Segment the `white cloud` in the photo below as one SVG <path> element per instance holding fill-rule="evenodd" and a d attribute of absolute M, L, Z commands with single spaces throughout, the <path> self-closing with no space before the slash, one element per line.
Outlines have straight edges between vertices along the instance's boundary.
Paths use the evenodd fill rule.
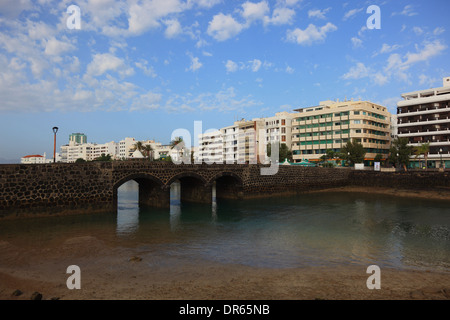
<path fill-rule="evenodd" d="M 433 34 L 435 35 L 439 35 L 445 32 L 445 29 L 442 27 L 438 27 L 434 29 Z"/>
<path fill-rule="evenodd" d="M 199 111 L 213 111 L 226 112 L 238 110 L 245 113 L 245 109 L 251 107 L 261 105 L 262 103 L 254 100 L 251 95 L 248 95 L 243 97 L 239 97 L 234 87 L 222 88 L 217 92 L 211 92 L 201 93 L 195 96 L 191 94 L 181 95 L 174 95 L 168 98 L 164 109 L 169 112 L 192 111 L 194 110 Z"/>
<path fill-rule="evenodd" d="M 358 13 L 364 10 L 364 8 L 361 8 L 357 9 L 353 9 L 346 12 L 343 18 L 343 20 L 348 20 L 348 19 L 353 17 L 354 16 Z"/>
<path fill-rule="evenodd" d="M 95 54 L 91 62 L 87 67 L 86 75 L 91 76 L 99 76 L 109 71 L 117 71 L 124 68 L 125 65 L 123 60 L 109 53 L 105 53 L 103 54 Z"/>
<path fill-rule="evenodd" d="M 413 27 L 413 30 L 416 35 L 420 35 L 424 33 L 423 29 L 419 27 Z"/>
<path fill-rule="evenodd" d="M 406 65 L 409 65 L 414 63 L 428 60 L 428 59 L 441 53 L 447 48 L 447 46 L 443 44 L 438 40 L 428 43 L 426 43 L 423 49 L 416 53 L 409 53 L 409 52 L 405 55 L 406 61 L 402 64 Z"/>
<path fill-rule="evenodd" d="M 150 91 L 146 93 L 141 95 L 134 99 L 134 100 L 131 105 L 129 110 L 130 112 L 135 111 L 141 111 L 158 109 L 160 107 L 160 103 L 162 99 L 162 95 L 158 93 L 155 93 Z"/>
<path fill-rule="evenodd" d="M 242 4 L 243 9 L 241 13 L 242 17 L 248 22 L 249 22 L 257 20 L 262 20 L 270 10 L 267 2 L 263 0 L 263 1 L 257 3 L 253 3 L 248 1 Z"/>
<path fill-rule="evenodd" d="M 188 0 L 188 2 L 192 2 L 197 4 L 199 7 L 210 8 L 222 2 L 222 0 Z"/>
<path fill-rule="evenodd" d="M 287 66 L 285 70 L 285 72 L 289 74 L 293 74 L 295 70 L 291 67 L 289 66 Z"/>
<path fill-rule="evenodd" d="M 54 37 L 53 37 L 46 41 L 44 40 L 46 44 L 45 47 L 45 54 L 57 56 L 61 54 L 66 52 L 75 50 L 75 46 L 68 42 L 68 40 L 62 41 L 58 40 Z"/>
<path fill-rule="evenodd" d="M 413 6 L 411 5 L 406 5 L 403 9 L 403 11 L 399 12 L 394 12 L 393 11 L 392 16 L 398 15 L 411 16 L 417 15 L 417 13 L 413 11 Z"/>
<path fill-rule="evenodd" d="M 225 15 L 222 13 L 218 13 L 220 14 L 215 15 L 209 23 L 207 30 L 208 35 L 209 35 L 218 41 L 224 41 L 239 34 L 244 28 L 244 26 L 238 22 L 230 15 Z"/>
<path fill-rule="evenodd" d="M 363 46 L 362 45 L 362 40 L 356 37 L 352 37 L 351 39 L 353 47 L 355 48 Z"/>
<path fill-rule="evenodd" d="M 312 24 L 311 24 L 304 30 L 297 28 L 293 30 L 288 30 L 287 35 L 287 39 L 288 41 L 303 45 L 309 45 L 315 42 L 319 42 L 323 41 L 326 37 L 327 33 L 337 30 L 337 26 L 329 22 L 327 24 L 319 28 Z"/>
<path fill-rule="evenodd" d="M 176 19 L 172 19 L 168 20 L 165 20 L 164 23 L 166 25 L 165 36 L 170 39 L 175 37 L 179 35 L 183 32 L 182 28 L 178 20 Z"/>
<path fill-rule="evenodd" d="M 235 62 L 231 60 L 227 60 L 226 64 L 225 65 L 227 72 L 227 73 L 236 72 L 238 70 L 238 66 Z"/>
<path fill-rule="evenodd" d="M 274 9 L 271 17 L 267 16 L 264 17 L 264 24 L 266 25 L 270 24 L 277 25 L 291 24 L 293 21 L 296 12 L 292 9 L 284 7 L 280 7 L 282 8 L 276 8 Z"/>
<path fill-rule="evenodd" d="M 257 59 L 253 59 L 255 60 L 250 61 L 251 66 L 251 70 L 254 72 L 260 71 L 259 70 L 262 65 L 262 64 L 261 60 Z"/>
<path fill-rule="evenodd" d="M 135 62 L 135 66 L 143 71 L 145 75 L 155 78 L 157 76 L 155 71 L 152 66 L 148 66 L 148 61 L 143 60 L 139 60 L 141 61 Z"/>
<path fill-rule="evenodd" d="M 329 7 L 327 8 L 322 10 L 318 9 L 310 10 L 308 12 L 308 17 L 311 18 L 326 19 L 326 18 L 325 14 L 332 9 Z"/>
<path fill-rule="evenodd" d="M 359 61 L 356 65 L 356 66 L 351 67 L 349 71 L 345 74 L 341 77 L 346 80 L 351 79 L 358 79 L 366 77 L 368 77 L 370 73 L 369 69 L 362 63 L 360 62 Z"/>
<path fill-rule="evenodd" d="M 400 48 L 401 46 L 397 44 L 392 45 L 392 46 L 385 43 L 383 43 L 382 48 L 380 50 L 380 54 L 387 53 L 394 51 Z"/>
<path fill-rule="evenodd" d="M 140 2 L 134 1 L 129 5 L 128 12 L 129 17 L 128 20 L 128 31 L 133 34 L 141 34 L 146 31 L 160 26 L 160 20 L 171 14 L 182 12 L 186 8 L 184 3 L 179 0 L 153 0 L 151 1 L 144 1 Z"/>
<path fill-rule="evenodd" d="M 191 64 L 190 67 L 185 71 L 190 71 L 195 72 L 200 69 L 203 65 L 199 60 L 199 58 L 194 56 L 190 55 L 191 60 Z"/>

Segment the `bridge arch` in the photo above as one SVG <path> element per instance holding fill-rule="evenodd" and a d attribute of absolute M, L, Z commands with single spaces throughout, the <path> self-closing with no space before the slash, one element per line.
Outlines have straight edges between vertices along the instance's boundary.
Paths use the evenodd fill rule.
<path fill-rule="evenodd" d="M 166 188 L 163 182 L 158 178 L 150 174 L 144 173 L 133 173 L 135 174 L 130 174 L 120 179 L 114 183 L 113 188 L 113 193 L 114 203 L 117 204 L 118 188 L 125 183 L 132 180 L 136 181 L 139 185 L 139 205 L 145 205 L 159 207 L 168 207 L 170 200 L 170 190 Z"/>
<path fill-rule="evenodd" d="M 216 199 L 243 199 L 243 181 L 241 177 L 233 172 L 225 171 L 217 174 L 209 181 L 211 185 L 215 183 L 216 193 Z"/>
<path fill-rule="evenodd" d="M 181 173 L 177 174 L 170 178 L 166 184 L 168 187 L 177 180 L 180 184 L 180 198 L 181 202 L 212 203 L 212 186 L 208 184 L 207 180 L 201 175 L 194 172 L 188 171 Z"/>

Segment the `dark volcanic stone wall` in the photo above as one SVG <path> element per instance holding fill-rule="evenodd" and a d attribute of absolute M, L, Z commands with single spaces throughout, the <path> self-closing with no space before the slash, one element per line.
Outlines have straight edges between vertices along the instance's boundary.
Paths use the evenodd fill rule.
<path fill-rule="evenodd" d="M 433 190 L 439 188 L 450 188 L 450 171 L 441 172 L 435 171 L 422 171 L 392 172 L 359 171 L 358 171 L 356 170 L 350 172 L 348 183 L 353 186 L 370 187 L 376 187 L 410 189 L 420 189 Z"/>
<path fill-rule="evenodd" d="M 117 188 L 125 182 L 132 179 L 140 181 L 142 185 L 150 185 L 154 188 L 161 188 L 161 193 L 154 189 L 150 194 L 165 195 L 169 186 L 173 181 L 178 180 L 185 184 L 195 179 L 197 185 L 203 185 L 203 190 L 209 190 L 214 182 L 221 177 L 226 176 L 227 183 L 233 182 L 239 191 L 239 198 L 248 198 L 278 194 L 291 194 L 309 190 L 313 188 L 322 188 L 346 185 L 351 170 L 343 169 L 309 168 L 297 166 L 279 166 L 277 175 L 261 175 L 261 165 L 177 165 L 167 162 L 150 162 L 146 159 L 137 161 L 93 162 L 75 164 L 0 165 L 0 216 L 26 214 L 63 212 L 70 211 L 82 212 L 107 211 L 114 209 L 117 192 Z M 233 183 L 220 190 L 233 190 Z M 197 198 L 201 198 L 194 189 L 190 192 Z M 146 179 L 152 183 L 142 183 Z"/>
<path fill-rule="evenodd" d="M 111 207 L 113 191 L 111 187 L 111 169 L 108 169 L 107 163 L 91 163 L 87 164 L 51 164 L 29 165 L 0 165 L 0 216 L 32 212 L 50 213 L 82 209 L 87 210 L 104 210 Z"/>

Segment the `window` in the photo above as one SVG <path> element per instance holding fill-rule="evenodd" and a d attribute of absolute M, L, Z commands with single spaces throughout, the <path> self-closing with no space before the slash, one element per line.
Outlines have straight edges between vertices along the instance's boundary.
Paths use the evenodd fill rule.
<path fill-rule="evenodd" d="M 354 115 L 360 115 L 360 111 L 354 111 Z"/>
<path fill-rule="evenodd" d="M 361 120 L 354 120 L 354 124 L 361 124 Z"/>
<path fill-rule="evenodd" d="M 282 119 L 281 124 L 281 125 L 285 125 L 285 119 Z"/>

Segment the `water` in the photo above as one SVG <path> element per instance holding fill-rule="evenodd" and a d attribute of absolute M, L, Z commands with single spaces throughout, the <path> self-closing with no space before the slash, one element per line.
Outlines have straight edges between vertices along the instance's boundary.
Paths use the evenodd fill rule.
<path fill-rule="evenodd" d="M 181 203 L 176 196 L 172 196 L 170 209 L 139 208 L 136 182 L 125 183 L 119 190 L 118 212 L 114 213 L 41 218 L 0 222 L 0 240 L 21 244 L 30 243 L 41 246 L 50 246 L 70 237 L 90 235 L 117 246 L 137 248 L 142 252 L 150 252 L 156 256 L 170 256 L 172 261 L 187 259 L 273 268 L 345 265 L 376 265 L 402 269 L 410 268 L 419 269 L 450 270 L 450 207 L 448 202 L 412 199 L 400 199 L 393 196 L 341 193 L 322 193 L 283 198 L 276 198 L 240 201 L 220 201 L 212 206 Z M 174 186 L 176 192 L 180 186 Z"/>

